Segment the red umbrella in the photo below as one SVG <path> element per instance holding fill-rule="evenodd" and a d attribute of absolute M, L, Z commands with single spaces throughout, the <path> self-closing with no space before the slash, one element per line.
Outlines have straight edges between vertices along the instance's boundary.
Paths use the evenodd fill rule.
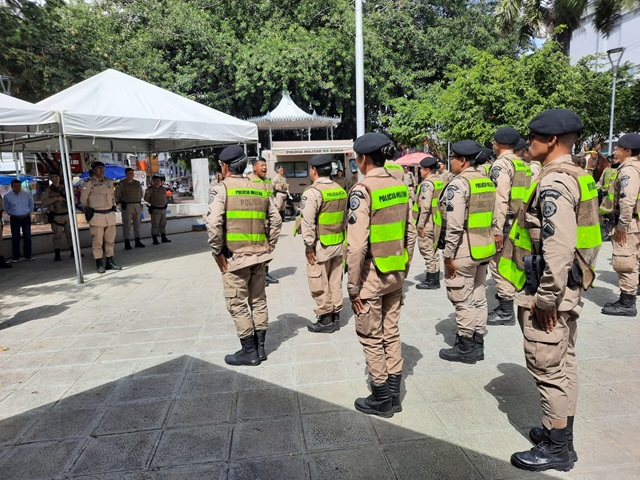
<path fill-rule="evenodd" d="M 422 159 L 433 156 L 429 154 L 422 152 L 416 152 L 404 156 L 395 161 L 396 164 L 403 166 L 407 166 L 418 165 Z"/>

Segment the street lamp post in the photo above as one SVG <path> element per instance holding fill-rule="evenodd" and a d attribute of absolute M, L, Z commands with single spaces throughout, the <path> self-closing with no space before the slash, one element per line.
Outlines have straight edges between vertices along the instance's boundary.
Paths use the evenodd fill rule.
<path fill-rule="evenodd" d="M 365 133 L 365 117 L 364 94 L 364 54 L 363 35 L 362 0 L 355 0 L 356 37 L 355 39 L 356 83 L 356 114 L 357 138 Z"/>
<path fill-rule="evenodd" d="M 617 74 L 621 59 L 624 52 L 624 47 L 620 47 L 608 50 L 607 54 L 612 67 L 613 74 L 612 87 L 612 94 L 610 116 L 610 122 L 608 146 L 608 155 L 612 155 L 612 147 L 613 127 L 614 121 L 615 101 Z"/>

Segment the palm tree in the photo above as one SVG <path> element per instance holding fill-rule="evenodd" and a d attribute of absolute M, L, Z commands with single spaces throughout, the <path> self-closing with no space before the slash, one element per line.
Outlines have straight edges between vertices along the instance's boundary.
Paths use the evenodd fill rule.
<path fill-rule="evenodd" d="M 640 0 L 499 0 L 497 8 L 497 24 L 498 30 L 504 32 L 517 30 L 522 39 L 527 39 L 549 35 L 559 42 L 564 53 L 569 55 L 569 49 L 572 33 L 580 26 L 582 18 L 589 11 L 593 12 L 593 25 L 595 29 L 606 37 L 618 24 L 624 11 L 640 6 Z M 567 27 L 561 29 L 562 24 Z"/>

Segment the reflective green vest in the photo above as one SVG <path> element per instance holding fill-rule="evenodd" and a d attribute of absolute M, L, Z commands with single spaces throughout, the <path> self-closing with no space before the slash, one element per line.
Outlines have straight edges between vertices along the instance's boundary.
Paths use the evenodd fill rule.
<path fill-rule="evenodd" d="M 486 177 L 478 170 L 474 171 L 468 169 L 459 174 L 469 182 L 470 188 L 470 195 L 467 210 L 466 230 L 468 235 L 471 257 L 475 260 L 483 260 L 492 257 L 496 251 L 496 247 L 493 235 L 491 233 L 491 227 L 495 202 L 495 187 L 492 181 Z"/>
<path fill-rule="evenodd" d="M 515 169 L 515 171 L 510 196 L 510 206 L 514 212 L 517 212 L 524 203 L 524 199 L 531 182 L 532 171 L 529 165 L 520 159 L 510 159 Z"/>
<path fill-rule="evenodd" d="M 570 175 L 577 181 L 580 189 L 580 199 L 576 212 L 577 225 L 576 256 L 580 261 L 581 268 L 583 272 L 583 288 L 588 288 L 595 278 L 593 268 L 599 248 L 602 242 L 598 212 L 597 188 L 594 179 L 577 165 L 564 163 L 549 168 L 541 174 L 537 182 L 532 183 L 525 197 L 525 203 L 518 213 L 508 237 L 505 242 L 502 254 L 498 264 L 498 272 L 520 292 L 524 287 L 526 279 L 524 267 L 524 257 L 538 251 L 537 245 L 540 240 L 540 227 L 533 228 L 529 226 L 526 220 L 526 214 L 535 195 L 539 181 L 548 174 L 554 171 L 561 171 Z"/>
<path fill-rule="evenodd" d="M 442 226 L 442 215 L 438 207 L 438 200 L 445 185 L 443 181 L 438 178 L 429 177 L 429 178 L 425 180 L 433 184 L 434 188 L 433 196 L 431 202 L 431 217 L 435 225 Z M 416 201 L 413 203 L 412 210 L 414 214 L 414 223 L 417 223 L 420 214 L 419 199 L 424 181 L 419 187 L 416 196 Z"/>
<path fill-rule="evenodd" d="M 366 187 L 371 197 L 369 244 L 370 254 L 377 269 L 383 273 L 398 271 L 405 271 L 409 257 L 405 244 L 407 210 L 409 201 L 409 194 L 407 186 L 399 180 L 392 178 L 366 177 L 361 183 Z"/>
<path fill-rule="evenodd" d="M 608 191 L 611 184 L 615 179 L 617 171 L 611 167 L 606 167 L 602 173 L 602 183 L 601 190 Z"/>
<path fill-rule="evenodd" d="M 270 250 L 265 225 L 270 201 L 267 191 L 261 188 L 255 188 L 253 182 L 248 179 L 234 176 L 226 178 L 223 182 L 226 188 L 225 223 L 226 245 L 232 253 L 262 253 Z"/>
<path fill-rule="evenodd" d="M 337 245 L 344 242 L 345 238 L 345 213 L 347 206 L 347 194 L 343 188 L 333 182 L 329 184 L 323 183 L 314 183 L 310 188 L 314 188 L 320 191 L 322 195 L 322 203 L 317 216 L 317 221 L 318 238 L 321 244 L 325 246 Z"/>

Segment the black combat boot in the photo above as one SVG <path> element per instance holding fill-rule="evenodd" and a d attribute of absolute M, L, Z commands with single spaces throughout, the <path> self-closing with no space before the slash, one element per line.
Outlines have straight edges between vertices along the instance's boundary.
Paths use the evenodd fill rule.
<path fill-rule="evenodd" d="M 336 331 L 340 329 L 340 312 L 333 312 L 332 315 L 332 322 L 335 326 Z"/>
<path fill-rule="evenodd" d="M 54 261 L 61 261 L 61 250 L 59 249 L 55 249 L 54 252 Z"/>
<path fill-rule="evenodd" d="M 279 280 L 274 277 L 270 275 L 269 270 L 269 266 L 265 267 L 265 279 L 266 283 L 271 284 L 275 284 L 279 283 Z"/>
<path fill-rule="evenodd" d="M 431 290 L 440 288 L 439 272 L 427 272 L 424 281 L 416 285 L 416 289 L 422 289 Z"/>
<path fill-rule="evenodd" d="M 162 233 L 161 236 L 161 243 L 171 243 L 171 240 L 165 235 L 167 234 Z"/>
<path fill-rule="evenodd" d="M 261 363 L 256 346 L 254 336 L 251 336 L 240 340 L 242 348 L 234 354 L 230 354 L 225 356 L 224 360 L 226 364 L 237 366 L 241 365 L 256 366 Z"/>
<path fill-rule="evenodd" d="M 499 302 L 499 306 L 488 315 L 487 324 L 492 326 L 505 325 L 515 325 L 516 321 L 514 311 L 514 299 L 509 300 L 498 297 Z"/>
<path fill-rule="evenodd" d="M 616 305 L 616 306 L 621 304 L 622 302 L 622 292 L 621 292 L 618 298 L 615 302 L 609 302 L 604 304 L 603 308 L 610 307 Z M 640 289 L 640 286 L 639 287 Z"/>
<path fill-rule="evenodd" d="M 639 286 L 637 288 L 636 292 L 636 296 L 640 296 L 640 283 Z"/>
<path fill-rule="evenodd" d="M 362 413 L 380 416 L 386 418 L 390 418 L 394 414 L 391 395 L 388 383 L 384 383 L 380 385 L 370 382 L 372 394 L 365 398 L 358 398 L 355 402 L 355 408 Z"/>
<path fill-rule="evenodd" d="M 474 334 L 474 346 L 476 357 L 478 361 L 484 360 L 484 335 L 476 331 Z"/>
<path fill-rule="evenodd" d="M 402 374 L 389 374 L 387 381 L 392 399 L 392 410 L 394 413 L 398 413 L 402 411 L 401 400 L 400 395 Z"/>
<path fill-rule="evenodd" d="M 453 347 L 448 349 L 441 349 L 439 353 L 440 358 L 449 361 L 475 364 L 477 360 L 477 354 L 475 346 L 475 341 L 473 337 L 466 337 L 458 335 L 457 334 L 455 343 Z"/>
<path fill-rule="evenodd" d="M 574 416 L 567 417 L 567 444 L 569 452 L 571 458 L 574 463 L 578 461 L 578 457 L 574 447 L 573 438 L 573 432 L 574 418 Z M 547 429 L 543 427 L 535 427 L 530 430 L 529 435 L 530 440 L 536 445 L 542 442 L 542 440 L 550 433 Z"/>
<path fill-rule="evenodd" d="M 135 240 L 135 247 L 138 248 L 145 248 L 145 247 L 144 243 L 143 245 L 140 238 L 138 237 L 136 237 Z"/>
<path fill-rule="evenodd" d="M 545 433 L 543 440 L 529 451 L 514 453 L 511 457 L 511 463 L 516 467 L 524 470 L 533 471 L 542 471 L 550 469 L 555 469 L 561 471 L 568 471 L 572 469 L 574 464 L 569 452 L 567 438 L 567 428 L 562 429 L 552 429 Z"/>
<path fill-rule="evenodd" d="M 12 265 L 6 262 L 3 256 L 0 256 L 0 269 L 5 269 L 14 267 Z"/>
<path fill-rule="evenodd" d="M 602 313 L 607 315 L 624 316 L 633 317 L 637 315 L 636 302 L 636 295 L 626 293 L 622 292 L 619 301 L 609 306 L 606 306 L 602 309 Z"/>
<path fill-rule="evenodd" d="M 158 245 L 161 243 L 158 241 L 158 237 L 156 235 L 152 235 L 153 243 L 153 245 Z"/>
<path fill-rule="evenodd" d="M 254 330 L 254 339 L 256 347 L 260 361 L 266 361 L 268 358 L 266 354 L 265 347 L 266 330 Z"/>
<path fill-rule="evenodd" d="M 115 263 L 114 258 L 115 257 L 107 257 L 106 260 L 106 270 L 122 270 L 122 267 L 121 267 Z"/>
<path fill-rule="evenodd" d="M 97 272 L 101 274 L 104 273 L 105 273 L 105 267 L 103 263 L 102 259 L 96 259 L 96 262 Z"/>
<path fill-rule="evenodd" d="M 131 244 L 129 239 L 125 239 L 124 242 L 125 246 L 125 250 L 131 250 L 132 248 Z"/>
<path fill-rule="evenodd" d="M 318 320 L 317 322 L 307 326 L 309 331 L 315 333 L 332 333 L 336 331 L 336 324 L 332 321 L 333 313 L 328 313 L 317 316 Z"/>

